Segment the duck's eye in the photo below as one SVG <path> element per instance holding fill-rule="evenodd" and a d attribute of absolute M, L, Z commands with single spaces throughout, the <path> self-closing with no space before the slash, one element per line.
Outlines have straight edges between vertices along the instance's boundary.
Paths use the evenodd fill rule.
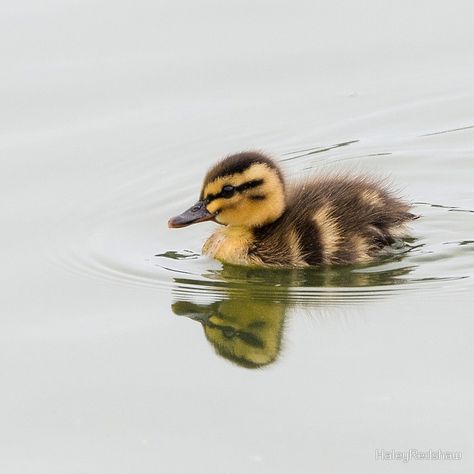
<path fill-rule="evenodd" d="M 221 194 L 223 198 L 229 198 L 233 196 L 235 192 L 235 190 L 234 186 L 230 185 L 227 185 L 222 188 Z"/>

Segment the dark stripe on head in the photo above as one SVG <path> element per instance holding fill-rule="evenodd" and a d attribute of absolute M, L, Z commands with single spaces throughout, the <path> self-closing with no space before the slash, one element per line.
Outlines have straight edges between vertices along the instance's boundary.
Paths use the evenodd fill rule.
<path fill-rule="evenodd" d="M 249 181 L 233 188 L 235 192 L 242 192 L 246 190 L 255 188 L 262 185 L 264 182 L 265 181 L 262 179 Z M 222 191 L 217 194 L 211 194 L 207 195 L 206 199 L 208 203 L 216 199 L 221 198 L 227 198 L 232 197 L 235 193 L 231 195 L 226 194 L 226 193 Z M 228 186 L 226 184 L 223 188 Z"/>
<path fill-rule="evenodd" d="M 235 188 L 238 192 L 241 192 L 250 189 L 252 189 L 261 185 L 265 182 L 264 181 L 263 179 L 257 179 L 259 180 L 254 180 L 243 183 Z"/>
<path fill-rule="evenodd" d="M 243 152 L 229 156 L 224 159 L 215 165 L 207 174 L 204 181 L 204 186 L 218 178 L 235 174 L 238 174 L 243 172 L 254 164 L 259 163 L 265 164 L 270 168 L 275 170 L 279 178 L 283 183 L 283 177 L 277 165 L 273 160 L 261 153 L 250 151 L 248 152 Z"/>

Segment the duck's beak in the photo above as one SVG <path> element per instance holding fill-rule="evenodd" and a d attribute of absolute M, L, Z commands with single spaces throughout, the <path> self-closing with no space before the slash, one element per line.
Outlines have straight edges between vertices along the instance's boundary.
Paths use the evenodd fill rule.
<path fill-rule="evenodd" d="M 181 214 L 173 217 L 169 219 L 168 224 L 168 228 L 178 228 L 187 226 L 196 223 L 211 220 L 215 218 L 215 214 L 209 212 L 206 207 L 207 202 L 203 200 L 199 201 L 190 208 Z"/>

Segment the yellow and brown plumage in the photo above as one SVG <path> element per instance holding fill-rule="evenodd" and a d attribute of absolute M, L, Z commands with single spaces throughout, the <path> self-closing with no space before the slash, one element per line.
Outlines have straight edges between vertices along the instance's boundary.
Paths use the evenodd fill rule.
<path fill-rule="evenodd" d="M 371 178 L 332 175 L 316 177 L 293 183 L 286 183 L 281 171 L 274 161 L 259 152 L 243 152 L 226 158 L 210 169 L 204 180 L 199 201 L 186 212 L 169 220 L 169 227 L 180 227 L 211 219 L 224 226 L 214 232 L 204 245 L 203 252 L 226 263 L 249 265 L 300 267 L 311 265 L 326 265 L 368 262 L 380 255 L 384 249 L 406 233 L 406 224 L 416 217 L 410 212 L 410 205 L 395 196 L 382 184 Z"/>

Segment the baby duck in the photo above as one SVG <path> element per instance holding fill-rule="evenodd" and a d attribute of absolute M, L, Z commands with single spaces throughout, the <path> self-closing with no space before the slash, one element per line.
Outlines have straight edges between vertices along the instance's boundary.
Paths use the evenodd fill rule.
<path fill-rule="evenodd" d="M 394 243 L 395 239 L 406 235 L 406 224 L 417 217 L 409 212 L 410 205 L 393 195 L 386 186 L 368 177 L 331 175 L 311 178 L 296 183 L 286 183 L 281 170 L 273 160 L 260 152 L 243 152 L 226 157 L 210 169 L 205 177 L 199 200 L 196 204 L 183 213 L 170 219 L 168 223 L 170 228 L 177 228 L 200 222 L 211 220 L 224 225 L 210 236 L 203 246 L 203 253 L 223 262 L 240 265 L 296 267 L 370 262 L 382 254 L 384 248 Z"/>

